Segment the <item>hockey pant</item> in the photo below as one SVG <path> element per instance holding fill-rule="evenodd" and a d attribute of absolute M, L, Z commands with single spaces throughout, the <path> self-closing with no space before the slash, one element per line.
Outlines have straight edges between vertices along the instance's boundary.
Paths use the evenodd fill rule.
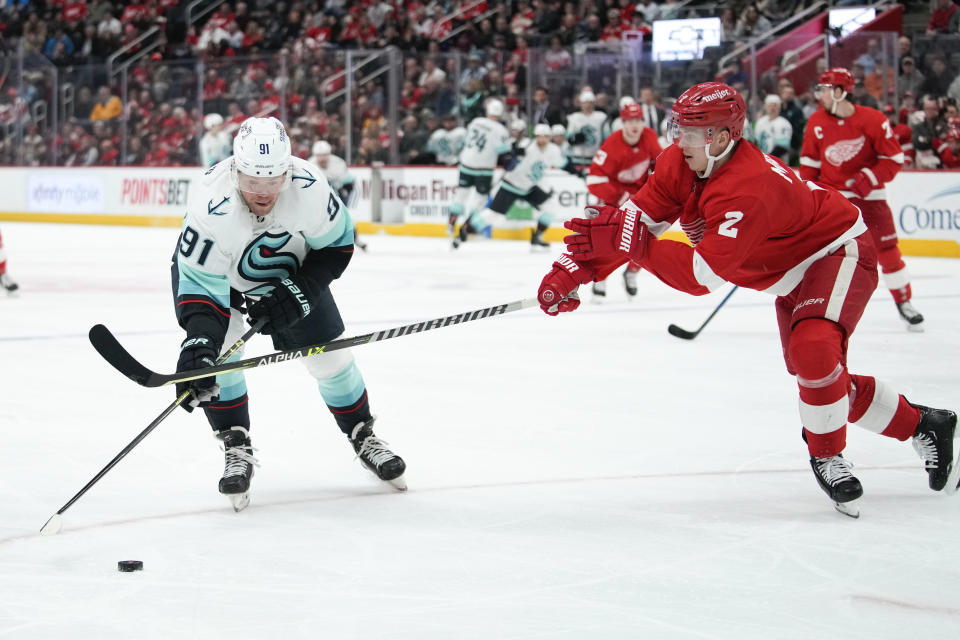
<path fill-rule="evenodd" d="M 455 200 L 450 206 L 450 215 L 459 216 L 465 213 L 470 216 L 485 207 L 491 190 L 493 175 L 493 171 L 470 170 L 460 167 L 458 186 L 456 190 Z"/>
<path fill-rule="evenodd" d="M 349 435 L 357 423 L 369 421 L 372 417 L 366 387 L 350 348 L 299 359 L 316 381 L 321 395 L 341 431 Z M 289 350 L 330 341 L 343 335 L 344 326 L 335 302 L 329 289 L 325 289 L 314 305 L 311 313 L 288 329 L 272 336 L 274 348 L 278 350 Z M 247 389 L 243 372 L 231 372 L 217 376 L 220 392 L 219 400 L 204 408 L 208 421 L 215 432 L 234 426 L 241 426 L 249 430 L 250 424 Z M 236 308 L 232 308 L 230 322 L 224 345 L 231 345 L 247 330 L 243 313 Z M 227 362 L 243 359 L 243 354 L 240 349 Z"/>
<path fill-rule="evenodd" d="M 898 247 L 898 239 L 892 213 L 885 200 L 870 200 L 852 199 L 851 201 L 859 208 L 877 249 L 879 262 L 885 284 L 897 304 L 909 301 L 912 295 L 909 273 Z"/>
<path fill-rule="evenodd" d="M 829 457 L 841 453 L 845 446 L 846 426 L 849 422 L 876 433 L 903 441 L 911 437 L 920 419 L 920 411 L 909 405 L 905 398 L 889 386 L 872 377 L 848 373 L 847 352 L 848 342 L 877 283 L 876 256 L 872 242 L 864 235 L 847 242 L 840 250 L 813 263 L 807 270 L 801 282 L 789 295 L 777 297 L 776 310 L 787 371 L 796 377 L 799 390 L 799 412 L 810 455 L 817 457 Z"/>

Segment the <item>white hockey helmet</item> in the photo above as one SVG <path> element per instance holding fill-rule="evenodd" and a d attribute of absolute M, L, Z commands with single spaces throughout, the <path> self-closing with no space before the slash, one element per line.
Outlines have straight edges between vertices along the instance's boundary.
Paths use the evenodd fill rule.
<path fill-rule="evenodd" d="M 245 120 L 239 128 L 233 144 L 233 174 L 236 186 L 242 191 L 254 193 L 269 194 L 277 193 L 289 185 L 291 174 L 291 143 L 282 123 L 274 117 L 264 118 L 251 117 Z"/>
<path fill-rule="evenodd" d="M 620 109 L 624 108 L 627 104 L 636 104 L 637 101 L 631 96 L 626 95 L 620 98 L 618 105 Z"/>
<path fill-rule="evenodd" d="M 579 95 L 579 102 L 582 103 L 586 102 L 595 103 L 596 101 L 596 96 L 592 91 L 588 90 L 583 90 Z"/>
<path fill-rule="evenodd" d="M 503 116 L 504 112 L 504 106 L 503 102 L 497 99 L 490 99 L 486 102 L 485 111 L 486 116 L 499 118 Z"/>
<path fill-rule="evenodd" d="M 558 123 L 551 126 L 551 136 L 566 136 L 566 130 L 563 124 Z"/>
<path fill-rule="evenodd" d="M 204 128 L 208 130 L 216 126 L 222 125 L 224 121 L 222 116 L 217 113 L 211 113 L 206 115 L 203 119 L 203 124 Z"/>
<path fill-rule="evenodd" d="M 510 128 L 513 131 L 524 131 L 527 126 L 525 120 L 521 118 L 517 118 L 511 123 Z"/>
<path fill-rule="evenodd" d="M 551 136 L 551 127 L 549 124 L 542 123 L 535 125 L 533 132 L 534 136 Z"/>
<path fill-rule="evenodd" d="M 313 144 L 312 149 L 312 155 L 317 156 L 330 155 L 332 152 L 332 148 L 330 144 L 326 141 L 322 140 L 318 140 Z"/>

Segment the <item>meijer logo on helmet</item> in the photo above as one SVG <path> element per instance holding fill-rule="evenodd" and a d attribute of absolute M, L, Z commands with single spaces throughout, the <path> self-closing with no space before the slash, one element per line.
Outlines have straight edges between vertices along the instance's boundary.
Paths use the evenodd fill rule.
<path fill-rule="evenodd" d="M 713 93 L 703 97 L 701 102 L 708 102 L 725 97 L 730 95 L 730 90 L 725 89 L 723 90 L 718 90 Z"/>

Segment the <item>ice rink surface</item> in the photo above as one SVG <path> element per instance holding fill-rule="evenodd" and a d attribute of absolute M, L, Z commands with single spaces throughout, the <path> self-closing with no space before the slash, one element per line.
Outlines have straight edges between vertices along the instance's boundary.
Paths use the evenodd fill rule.
<path fill-rule="evenodd" d="M 933 493 L 912 447 L 850 427 L 846 452 L 865 488 L 859 521 L 837 514 L 816 484 L 800 436 L 795 381 L 784 372 L 770 296 L 740 289 L 699 338 L 687 343 L 667 334 L 670 322 L 694 330 L 726 292 L 689 298 L 642 274 L 638 299 L 628 302 L 616 275 L 605 305 L 586 303 L 574 314 L 551 319 L 535 309 L 356 348 L 377 418 L 377 433 L 407 460 L 409 493 L 393 493 L 360 467 L 300 363 L 284 363 L 249 372 L 253 443 L 259 450 L 250 508 L 237 515 L 216 489 L 223 457 L 202 415 L 176 411 L 65 514 L 62 534 L 39 537 L 42 524 L 173 400 L 173 390 L 140 388 L 104 363 L 87 341 L 88 327 L 103 322 L 147 367 L 172 372 L 182 337 L 172 313 L 168 263 L 178 231 L 3 223 L 2 232 L 20 297 L 0 297 L 0 638 L 388 638 L 392 639 L 857 638 L 948 638 L 960 636 L 960 497 Z M 445 239 L 368 236 L 369 253 L 359 253 L 333 290 L 352 335 L 529 297 L 561 247 L 536 255 L 522 242 L 472 242 L 452 254 Z M 850 369 L 887 380 L 917 403 L 960 409 L 960 260 L 909 257 L 918 308 L 928 318 L 925 334 L 907 334 L 885 289 L 877 292 L 851 344 Z M 117 560 L 142 559 L 144 572 L 117 573 Z M 246 355 L 273 351 L 267 339 L 253 339 Z"/>

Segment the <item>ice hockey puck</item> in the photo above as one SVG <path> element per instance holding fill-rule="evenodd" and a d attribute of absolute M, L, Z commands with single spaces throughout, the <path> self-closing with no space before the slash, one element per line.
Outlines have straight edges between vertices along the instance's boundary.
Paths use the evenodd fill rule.
<path fill-rule="evenodd" d="M 130 572 L 139 571 L 143 569 L 143 562 L 138 560 L 128 560 L 124 561 L 118 561 L 118 571 L 123 572 Z"/>

